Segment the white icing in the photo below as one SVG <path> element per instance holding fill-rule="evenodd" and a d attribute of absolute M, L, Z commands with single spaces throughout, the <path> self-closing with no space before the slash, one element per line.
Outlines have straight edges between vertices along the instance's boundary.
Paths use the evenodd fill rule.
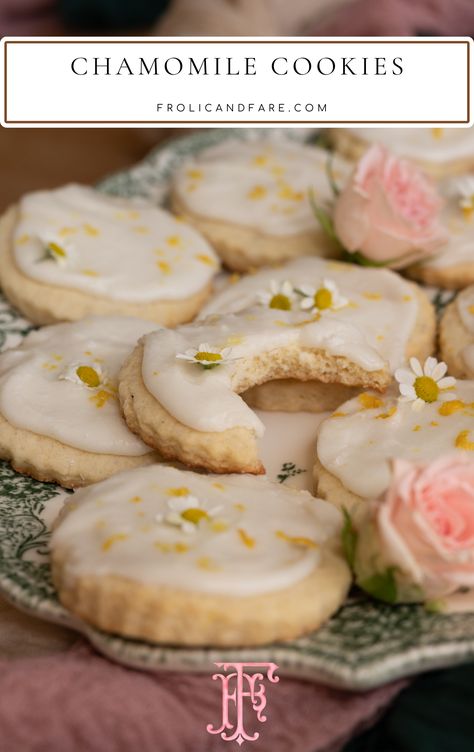
<path fill-rule="evenodd" d="M 398 397 L 393 392 L 381 397 L 377 395 L 380 405 L 371 409 L 364 408 L 364 396 L 356 398 L 344 404 L 321 424 L 317 444 L 318 457 L 323 466 L 341 481 L 348 490 L 365 498 L 378 498 L 388 487 L 391 475 L 390 462 L 396 458 L 423 462 L 433 460 L 456 449 L 474 450 L 474 381 L 458 381 L 456 385 L 456 402 L 426 404 L 420 412 L 413 411 L 411 402 L 398 402 Z M 459 408 L 451 411 L 450 404 Z"/>
<path fill-rule="evenodd" d="M 445 203 L 441 213 L 441 222 L 445 226 L 448 236 L 447 242 L 442 245 L 439 251 L 421 264 L 421 268 L 444 268 L 451 267 L 461 264 L 474 264 L 474 211 L 470 214 L 465 213 L 461 205 L 462 195 L 459 189 L 459 182 L 463 178 L 450 178 L 439 183 L 439 189 Z"/>
<path fill-rule="evenodd" d="M 124 360 L 142 335 L 155 329 L 156 324 L 129 317 L 112 316 L 108 317 L 91 317 L 79 322 L 49 326 L 29 334 L 18 348 L 0 354 L 0 412 L 13 426 L 55 439 L 66 445 L 94 453 L 133 456 L 143 455 L 151 450 L 140 439 L 129 431 L 121 415 L 116 394 L 118 372 Z M 94 389 L 74 377 L 77 366 L 88 366 L 103 376 L 103 383 Z"/>
<path fill-rule="evenodd" d="M 155 465 L 121 474 L 76 493 L 70 503 L 70 509 L 52 534 L 51 548 L 67 554 L 66 576 L 74 580 L 77 576 L 90 574 L 98 578 L 109 575 L 122 576 L 140 583 L 193 592 L 238 596 L 251 596 L 290 587 L 312 573 L 320 561 L 321 546 L 340 531 L 340 514 L 327 503 L 312 497 L 308 492 L 291 490 L 259 478 L 236 476 L 205 476 L 168 467 Z M 192 495 L 201 509 L 214 510 L 207 520 L 201 520 L 192 532 L 184 532 L 179 525 L 165 522 L 171 506 L 181 506 L 185 496 L 173 496 L 173 489 Z M 287 537 L 304 539 L 298 543 L 289 541 Z"/>
<path fill-rule="evenodd" d="M 214 296 L 201 312 L 200 318 L 216 313 L 220 314 L 240 311 L 254 304 L 257 295 L 264 290 L 268 290 L 272 279 L 281 282 L 288 279 L 296 288 L 305 285 L 316 286 L 326 279 L 331 279 L 337 286 L 339 293 L 349 300 L 350 305 L 331 314 L 331 320 L 346 322 L 360 331 L 369 345 L 385 360 L 389 362 L 392 372 L 404 362 L 408 342 L 416 325 L 418 309 L 418 303 L 411 286 L 396 273 L 386 270 L 361 268 L 351 264 L 343 264 L 316 258 L 301 258 L 275 269 L 261 271 L 230 285 Z"/>
<path fill-rule="evenodd" d="M 142 374 L 146 388 L 172 415 L 185 425 L 201 431 L 222 431 L 235 427 L 249 428 L 261 437 L 264 425 L 236 392 L 239 382 L 244 379 L 249 358 L 285 348 L 292 348 L 295 356 L 304 361 L 305 353 L 299 354 L 301 348 L 321 349 L 335 356 L 343 356 L 369 372 L 385 369 L 387 363 L 367 341 L 362 331 L 348 319 L 339 318 L 339 312 L 329 312 L 316 320 L 306 311 L 287 311 L 271 309 L 257 305 L 237 314 L 216 316 L 171 330 L 162 329 L 145 336 Z M 198 347 L 204 342 L 219 349 L 230 348 L 230 361 L 210 370 L 204 370 L 200 365 L 177 359 L 176 355 Z"/>
<path fill-rule="evenodd" d="M 378 142 L 386 146 L 399 155 L 410 158 L 441 165 L 448 162 L 466 158 L 472 159 L 474 151 L 474 128 L 432 128 L 428 129 L 414 128 L 351 128 L 350 132 L 361 139 L 370 143 Z"/>
<path fill-rule="evenodd" d="M 107 196 L 93 189 L 77 185 L 69 185 L 53 191 L 43 191 L 27 195 L 20 202 L 20 217 L 14 233 L 14 258 L 19 269 L 28 277 L 44 283 L 83 291 L 92 295 L 117 300 L 139 303 L 161 300 L 179 300 L 197 293 L 209 283 L 219 266 L 216 255 L 205 240 L 193 229 L 166 211 L 143 201 L 129 200 Z M 45 250 L 50 241 L 59 246 L 67 255 L 44 259 Z"/>
<path fill-rule="evenodd" d="M 464 347 L 461 354 L 470 376 L 474 377 L 474 285 L 465 289 L 457 296 L 456 303 L 458 311 L 464 326 L 472 335 L 472 342 Z"/>
<path fill-rule="evenodd" d="M 327 173 L 328 152 L 316 147 L 288 142 L 275 144 L 268 143 L 238 142 L 231 140 L 206 150 L 191 158 L 178 169 L 174 177 L 174 189 L 176 194 L 189 210 L 196 215 L 239 225 L 274 236 L 289 236 L 319 228 L 309 201 L 309 189 L 313 190 L 318 203 L 326 204 L 334 199 Z M 349 165 L 337 155 L 332 160 L 334 178 L 339 185 L 344 183 L 349 173 Z"/>

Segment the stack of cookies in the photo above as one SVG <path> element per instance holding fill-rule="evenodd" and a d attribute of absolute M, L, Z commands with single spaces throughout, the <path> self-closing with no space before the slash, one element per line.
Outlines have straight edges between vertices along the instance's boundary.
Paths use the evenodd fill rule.
<path fill-rule="evenodd" d="M 474 439 L 474 240 L 474 138 L 470 131 L 437 131 L 336 131 L 331 134 L 334 151 L 289 140 L 227 140 L 182 161 L 172 176 L 168 211 L 142 199 L 115 198 L 78 184 L 28 195 L 4 215 L 0 225 L 0 284 L 9 301 L 39 328 L 0 356 L 0 454 L 19 472 L 76 490 L 60 514 L 51 542 L 53 576 L 61 602 L 78 617 L 104 630 L 164 644 L 238 646 L 292 639 L 318 628 L 344 603 L 355 569 L 358 584 L 377 598 L 387 593 L 365 585 L 381 572 L 367 572 L 366 558 L 377 512 L 393 488 L 397 460 L 422 469 L 454 453 L 472 466 Z M 298 491 L 267 480 L 258 444 L 265 428 L 255 410 L 330 413 L 315 432 L 314 493 Z M 418 282 L 456 290 L 440 321 L 438 362 L 437 318 L 430 294 Z M 410 583 L 398 559 L 403 600 L 427 600 L 412 568 Z M 438 524 L 427 515 L 423 535 Z"/>

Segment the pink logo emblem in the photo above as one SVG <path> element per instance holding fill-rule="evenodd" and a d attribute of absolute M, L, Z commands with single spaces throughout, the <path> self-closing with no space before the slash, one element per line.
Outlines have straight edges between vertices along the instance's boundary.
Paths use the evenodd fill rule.
<path fill-rule="evenodd" d="M 244 717 L 246 704 L 256 714 L 258 721 L 262 723 L 266 722 L 267 718 L 263 713 L 267 704 L 264 682 L 266 677 L 271 683 L 278 683 L 280 678 L 274 675 L 279 666 L 273 663 L 238 663 L 215 663 L 217 667 L 222 669 L 224 673 L 217 673 L 212 676 L 213 680 L 220 679 L 222 684 L 222 712 L 221 725 L 217 729 L 211 724 L 206 725 L 209 734 L 219 734 L 224 741 L 236 741 L 240 746 L 246 741 L 256 741 L 259 737 L 259 731 L 250 736 L 246 731 L 244 725 Z"/>

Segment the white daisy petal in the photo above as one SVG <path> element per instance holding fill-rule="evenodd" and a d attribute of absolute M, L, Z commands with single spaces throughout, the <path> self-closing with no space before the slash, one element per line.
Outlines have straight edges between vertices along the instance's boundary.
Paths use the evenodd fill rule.
<path fill-rule="evenodd" d="M 314 304 L 312 298 L 308 297 L 307 297 L 302 300 L 300 304 L 300 308 L 303 310 L 308 310 L 313 308 Z"/>
<path fill-rule="evenodd" d="M 411 386 L 407 384 L 400 383 L 399 390 L 400 388 L 400 393 L 404 396 L 409 397 L 414 400 L 415 398 L 416 400 L 416 394 L 415 389 Z"/>
<path fill-rule="evenodd" d="M 413 385 L 416 377 L 413 372 L 406 369 L 400 368 L 395 371 L 395 378 L 400 384 L 404 384 Z"/>
<path fill-rule="evenodd" d="M 431 375 L 433 379 L 437 382 L 441 380 L 446 373 L 448 369 L 447 364 L 441 361 L 437 363 L 433 370 Z"/>
<path fill-rule="evenodd" d="M 444 392 L 440 393 L 439 398 L 438 398 L 440 402 L 448 402 L 456 400 L 457 396 L 455 392 L 450 391 L 448 392 Z"/>
<path fill-rule="evenodd" d="M 438 385 L 440 389 L 449 389 L 455 386 L 456 384 L 456 379 L 453 377 L 446 376 L 448 377 L 443 378 L 438 381 Z"/>
<path fill-rule="evenodd" d="M 413 357 L 409 359 L 409 362 L 410 366 L 417 377 L 419 377 L 423 376 L 423 369 L 420 362 L 417 358 Z"/>
<path fill-rule="evenodd" d="M 429 356 L 425 361 L 423 371 L 424 375 L 427 376 L 432 377 L 433 372 L 437 364 L 437 361 L 435 357 Z"/>
<path fill-rule="evenodd" d="M 419 398 L 417 398 L 413 403 L 413 410 L 417 412 L 421 411 L 424 407 L 425 405 L 425 401 Z"/>

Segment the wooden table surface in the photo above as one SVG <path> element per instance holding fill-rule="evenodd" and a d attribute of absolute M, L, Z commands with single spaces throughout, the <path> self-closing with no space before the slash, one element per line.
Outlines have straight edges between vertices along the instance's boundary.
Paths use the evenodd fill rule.
<path fill-rule="evenodd" d="M 139 161 L 154 144 L 175 134 L 173 130 L 110 129 L 0 129 L 0 212 L 26 192 L 44 188 L 51 188 L 69 182 L 93 183 L 108 173 L 118 170 Z"/>

